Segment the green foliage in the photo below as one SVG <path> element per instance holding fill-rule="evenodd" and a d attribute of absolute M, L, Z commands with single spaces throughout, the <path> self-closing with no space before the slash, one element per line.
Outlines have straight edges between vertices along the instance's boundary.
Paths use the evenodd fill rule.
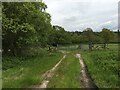
<path fill-rule="evenodd" d="M 48 7 L 42 2 L 23 2 L 4 2 L 3 5 L 3 19 L 2 23 L 3 23 L 2 27 L 3 31 L 3 48 L 4 52 L 3 53 L 7 54 L 9 49 L 13 55 L 21 55 L 20 51 L 21 53 L 24 47 L 25 48 L 30 45 L 37 44 L 41 46 L 45 46 L 47 43 L 48 32 L 51 30 L 51 25 L 50 20 L 51 22 L 50 15 L 44 10 Z"/>
<path fill-rule="evenodd" d="M 81 42 L 82 38 L 80 35 L 74 34 L 72 37 L 72 43 L 77 44 L 77 43 L 81 43 L 82 41 Z"/>
<path fill-rule="evenodd" d="M 25 49 L 24 49 L 22 53 L 23 54 L 22 57 L 6 56 L 3 56 L 3 63 L 2 61 L 3 66 L 3 70 L 4 70 L 15 67 L 15 66 L 20 65 L 25 61 L 26 61 L 26 58 L 28 61 L 29 58 L 38 57 L 38 56 L 42 58 L 42 57 L 47 56 L 48 52 L 44 49 L 39 47 L 29 47 Z"/>
<path fill-rule="evenodd" d="M 108 29 L 104 28 L 103 27 L 101 34 L 103 39 L 103 43 L 109 43 L 110 39 L 111 41 L 113 40 L 114 36 L 114 33 Z M 111 39 L 112 39 L 112 40 L 111 40 Z"/>
<path fill-rule="evenodd" d="M 23 62 L 24 60 L 25 62 L 25 58 L 16 57 L 6 56 L 2 58 L 2 69 L 5 70 L 15 67 L 22 64 Z"/>
<path fill-rule="evenodd" d="M 53 26 L 53 30 L 50 32 L 49 37 L 48 44 L 51 45 L 57 44 L 55 45 L 60 44 L 67 44 L 72 43 L 70 41 L 70 37 L 69 33 L 64 30 L 65 29 L 60 26 Z"/>
<path fill-rule="evenodd" d="M 47 55 L 48 54 L 47 50 L 43 49 L 45 48 L 35 47 L 29 47 L 25 49 L 24 49 L 22 53 L 23 55 L 21 56 L 28 57 L 32 57 L 35 56 L 33 57 L 38 56 L 42 57 Z"/>
<path fill-rule="evenodd" d="M 103 28 L 101 34 L 102 39 L 103 37 L 104 49 L 106 49 L 106 43 L 107 45 L 110 41 L 114 40 L 114 36 L 115 34 L 111 31 L 109 29 Z"/>
<path fill-rule="evenodd" d="M 90 28 L 86 28 L 83 32 L 83 36 L 85 36 L 86 37 L 88 42 L 93 42 L 94 36 L 93 30 Z"/>
<path fill-rule="evenodd" d="M 47 5 L 41 1 L 42 2 L 5 2 L 1 5 L 3 6 L 2 9 L 2 31 L 3 51 L 3 55 L 6 54 L 10 54 L 16 56 L 20 56 L 24 54 L 22 53 L 24 49 L 30 46 L 45 47 L 48 45 L 52 46 L 62 44 L 62 45 L 67 44 L 87 43 L 89 43 L 90 47 L 91 47 L 90 43 L 102 43 L 100 42 L 108 43 L 110 40 L 111 42 L 114 35 L 113 32 L 108 30 L 109 29 L 102 29 L 104 30 L 100 33 L 97 33 L 97 34 L 90 28 L 86 28 L 82 33 L 78 32 L 72 33 L 74 32 L 68 32 L 62 27 L 57 25 L 52 27 L 51 22 L 51 18 L 50 14 L 46 12 Z M 117 39 L 117 36 L 116 37 Z"/>
<path fill-rule="evenodd" d="M 88 68 L 88 70 L 90 73 L 90 74 L 94 80 L 94 81 L 99 88 L 118 88 L 118 71 L 119 73 L 118 69 L 119 71 L 118 66 L 119 61 L 118 59 L 118 55 L 117 46 L 115 45 L 110 45 L 110 49 L 108 50 L 97 50 L 90 52 L 86 51 L 82 52 L 82 56 L 85 61 L 86 64 Z"/>

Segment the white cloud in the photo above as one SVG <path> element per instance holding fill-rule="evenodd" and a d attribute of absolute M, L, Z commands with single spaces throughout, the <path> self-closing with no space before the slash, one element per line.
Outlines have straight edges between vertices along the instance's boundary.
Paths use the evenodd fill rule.
<path fill-rule="evenodd" d="M 47 5 L 48 7 L 47 12 L 49 12 L 51 14 L 52 18 L 52 24 L 55 25 L 59 25 L 64 27 L 66 29 L 64 30 L 70 31 L 81 30 L 81 31 L 87 27 L 89 27 L 93 28 L 94 31 L 99 31 L 103 28 L 105 27 L 109 27 L 111 29 L 117 29 L 118 17 L 118 0 L 43 0 Z"/>
<path fill-rule="evenodd" d="M 106 22 L 99 25 L 100 26 L 108 26 L 112 24 L 112 21 L 108 21 Z"/>

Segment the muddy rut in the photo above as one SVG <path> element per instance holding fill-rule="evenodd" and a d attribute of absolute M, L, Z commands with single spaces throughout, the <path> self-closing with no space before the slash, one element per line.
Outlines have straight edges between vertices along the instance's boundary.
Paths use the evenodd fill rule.
<path fill-rule="evenodd" d="M 93 88 L 98 89 L 98 88 L 94 83 L 90 75 L 89 74 L 85 64 L 83 60 L 84 59 L 82 59 L 80 54 L 76 54 L 76 56 L 79 60 L 80 65 L 81 67 L 81 71 L 82 77 L 80 77 L 81 81 L 81 87 L 84 88 Z"/>

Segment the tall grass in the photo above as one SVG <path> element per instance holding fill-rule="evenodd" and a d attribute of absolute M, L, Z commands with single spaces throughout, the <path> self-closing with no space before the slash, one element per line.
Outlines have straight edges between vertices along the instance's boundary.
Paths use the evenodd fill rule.
<path fill-rule="evenodd" d="M 6 69 L 8 70 L 3 70 L 3 88 L 22 88 L 27 87 L 31 85 L 38 84 L 40 84 L 42 80 L 41 76 L 48 70 L 50 69 L 62 58 L 63 54 L 57 52 L 46 56 L 47 57 L 41 57 L 39 56 L 30 58 L 17 66 L 15 66 L 12 68 Z"/>
<path fill-rule="evenodd" d="M 109 49 L 107 50 L 96 50 L 89 52 L 91 51 L 84 51 L 80 52 L 82 53 L 82 56 L 84 60 L 88 67 L 88 69 L 91 75 L 94 80 L 94 81 L 99 88 L 117 88 L 118 86 L 118 62 L 119 64 L 118 56 L 118 52 L 117 47 L 118 49 L 117 45 L 109 45 Z"/>

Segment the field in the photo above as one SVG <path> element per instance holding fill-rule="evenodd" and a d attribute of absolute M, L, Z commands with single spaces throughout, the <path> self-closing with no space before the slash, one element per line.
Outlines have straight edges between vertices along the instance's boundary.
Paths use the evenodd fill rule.
<path fill-rule="evenodd" d="M 119 63 L 118 56 L 118 45 L 114 44 L 113 45 L 112 44 L 108 45 L 108 47 L 110 49 L 104 50 L 94 50 L 90 52 L 88 51 L 82 51 L 81 53 L 84 60 L 87 66 L 88 70 L 96 85 L 100 88 L 114 88 L 118 87 L 118 63 Z"/>
<path fill-rule="evenodd" d="M 118 71 L 119 73 L 118 64 L 119 63 L 118 56 L 118 44 L 109 44 L 108 43 L 107 48 L 106 50 L 102 49 L 104 48 L 94 49 L 91 51 L 88 50 L 88 45 L 84 44 L 83 44 L 81 49 L 77 49 L 78 46 L 76 45 L 62 47 L 63 50 L 68 50 L 72 51 L 77 50 L 82 56 L 83 60 L 84 60 L 88 70 L 88 72 L 91 76 L 94 82 L 98 87 L 99 88 L 117 88 L 119 87 L 118 82 L 119 82 L 118 79 Z M 101 44 L 96 44 L 93 46 L 101 46 Z"/>
<path fill-rule="evenodd" d="M 48 84 L 47 88 L 81 88 L 82 86 L 80 79 L 82 77 L 81 74 L 81 70 L 80 66 L 79 61 L 75 56 L 75 54 L 80 53 L 87 67 L 89 75 L 90 75 L 94 83 L 100 88 L 114 88 L 118 87 L 118 62 L 119 64 L 118 55 L 118 45 L 116 44 L 109 44 L 108 47 L 110 49 L 103 50 L 105 49 L 96 50 L 98 49 L 93 49 L 93 51 L 89 51 L 87 47 L 87 45 L 82 45 L 85 47 L 81 49 L 78 49 L 78 45 L 71 45 L 61 46 L 59 47 L 59 51 L 63 51 L 68 53 L 65 54 L 67 55 L 66 57 L 61 63 L 55 72 L 53 76 Z M 35 57 L 23 59 L 21 63 L 19 63 L 19 59 L 21 60 L 21 58 L 19 58 L 7 57 L 3 59 L 7 59 L 9 58 L 8 62 L 9 64 L 6 62 L 3 63 L 4 66 L 3 66 L 5 70 L 3 70 L 3 88 L 19 88 L 28 87 L 34 85 L 40 85 L 43 80 L 41 77 L 46 71 L 50 69 L 63 57 L 63 53 L 59 52 L 51 52 L 53 53 L 46 55 L 48 56 L 40 57 Z M 12 58 L 14 62 L 11 61 Z M 16 58 L 16 63 L 15 61 Z"/>

